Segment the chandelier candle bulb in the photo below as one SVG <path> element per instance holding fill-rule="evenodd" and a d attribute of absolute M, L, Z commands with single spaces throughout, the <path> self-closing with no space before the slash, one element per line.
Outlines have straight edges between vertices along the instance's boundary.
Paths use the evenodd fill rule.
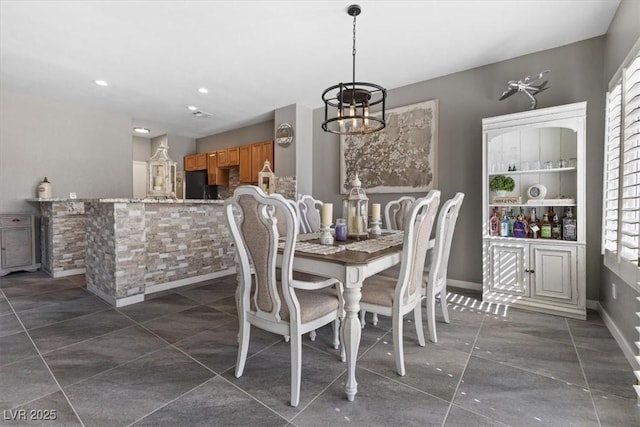
<path fill-rule="evenodd" d="M 322 205 L 321 212 L 321 221 L 322 225 L 326 226 L 330 226 L 332 224 L 333 212 L 333 204 L 331 203 L 325 203 Z"/>
<path fill-rule="evenodd" d="M 380 211 L 381 205 L 378 203 L 373 203 L 372 206 L 372 220 L 375 221 L 379 221 L 380 219 Z"/>

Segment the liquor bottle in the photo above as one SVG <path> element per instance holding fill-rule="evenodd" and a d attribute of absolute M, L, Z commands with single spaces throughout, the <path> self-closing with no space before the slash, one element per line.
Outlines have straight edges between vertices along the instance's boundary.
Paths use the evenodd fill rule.
<path fill-rule="evenodd" d="M 506 209 L 504 207 L 502 210 L 502 216 L 500 222 L 500 236 L 503 237 L 509 237 L 509 227 L 510 223 L 509 218 L 506 213 Z"/>
<path fill-rule="evenodd" d="M 558 217 L 557 213 L 553 212 L 551 209 L 550 214 L 553 213 L 553 214 L 554 215 L 550 216 L 552 226 L 551 231 L 551 238 L 554 239 L 558 239 L 558 240 L 562 239 L 562 225 L 558 218 Z"/>
<path fill-rule="evenodd" d="M 541 224 L 540 237 L 546 239 L 551 238 L 551 224 L 549 220 L 547 212 L 543 215 L 543 219 Z"/>
<path fill-rule="evenodd" d="M 528 237 L 535 239 L 539 238 L 540 225 L 539 222 L 536 217 L 536 212 L 535 208 L 532 208 L 531 212 L 531 216 L 529 222 L 529 235 Z"/>
<path fill-rule="evenodd" d="M 493 236 L 499 236 L 500 234 L 500 220 L 497 212 L 497 208 L 495 206 L 493 212 L 493 213 L 490 219 L 490 235 Z"/>
<path fill-rule="evenodd" d="M 519 214 L 513 226 L 513 236 L 519 238 L 525 238 L 527 235 L 528 229 L 526 221 L 524 220 L 524 216 L 523 214 Z"/>
<path fill-rule="evenodd" d="M 513 208 L 510 209 L 509 218 L 509 223 L 510 221 L 509 230 L 509 236 L 514 236 L 513 230 L 516 219 L 516 215 L 514 213 Z"/>
<path fill-rule="evenodd" d="M 572 207 L 568 207 L 566 214 L 562 221 L 562 234 L 564 240 L 577 241 L 577 219 L 573 217 Z"/>

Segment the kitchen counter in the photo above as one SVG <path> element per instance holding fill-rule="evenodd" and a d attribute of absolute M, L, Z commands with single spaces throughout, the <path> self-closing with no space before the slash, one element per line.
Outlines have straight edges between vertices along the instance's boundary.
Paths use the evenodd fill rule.
<path fill-rule="evenodd" d="M 142 199 L 126 198 L 91 198 L 87 199 L 51 198 L 46 199 L 40 198 L 29 198 L 27 202 L 58 203 L 76 203 L 80 202 L 109 203 L 136 203 L 159 204 L 223 204 L 225 200 L 217 199 L 164 199 L 146 198 Z"/>
<path fill-rule="evenodd" d="M 89 290 L 117 307 L 143 301 L 148 294 L 235 273 L 234 251 L 223 211 L 224 200 L 192 200 L 101 198 L 97 199 L 29 199 L 30 202 L 39 203 L 41 212 L 42 248 L 43 267 L 54 277 L 85 273 Z"/>

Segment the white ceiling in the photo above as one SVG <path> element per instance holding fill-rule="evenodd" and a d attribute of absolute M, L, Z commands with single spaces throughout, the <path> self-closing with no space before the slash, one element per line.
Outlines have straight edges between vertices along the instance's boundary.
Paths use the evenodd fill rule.
<path fill-rule="evenodd" d="M 321 94 L 326 87 L 351 80 L 352 19 L 346 12 L 350 0 L 312 1 L 28 1 L 0 0 L 0 88 L 125 114 L 133 118 L 133 124 L 151 128 L 153 137 L 165 133 L 189 137 L 201 137 L 273 118 L 273 110 L 295 103 L 314 108 L 322 106 Z M 605 34 L 620 0 L 481 0 L 381 1 L 358 1 L 363 11 L 357 19 L 356 79 L 393 88 Z M 209 118 L 197 118 L 185 108 L 191 104 L 213 115 Z M 94 79 L 106 79 L 108 87 L 93 85 Z M 210 89 L 206 96 L 196 92 L 200 86 Z"/>

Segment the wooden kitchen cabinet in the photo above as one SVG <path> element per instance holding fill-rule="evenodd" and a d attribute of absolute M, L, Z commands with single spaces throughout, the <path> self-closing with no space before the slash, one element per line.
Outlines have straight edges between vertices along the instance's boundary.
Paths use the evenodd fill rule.
<path fill-rule="evenodd" d="M 258 174 L 263 168 L 265 160 L 269 160 L 271 170 L 275 173 L 274 156 L 274 148 L 273 141 L 265 141 L 251 144 L 251 183 L 258 183 Z"/>
<path fill-rule="evenodd" d="M 1 214 L 0 219 L 0 276 L 3 276 L 11 272 L 24 270 L 31 271 L 36 271 L 40 266 L 35 260 L 35 221 L 33 215 L 23 214 Z"/>
<path fill-rule="evenodd" d="M 227 149 L 228 161 L 228 165 L 231 166 L 238 166 L 239 164 L 239 147 L 233 147 Z"/>
<path fill-rule="evenodd" d="M 227 148 L 217 151 L 217 161 L 218 167 L 230 167 L 239 165 L 239 147 L 230 147 L 232 148 Z"/>
<path fill-rule="evenodd" d="M 216 152 L 217 158 L 217 167 L 225 167 L 229 165 L 228 156 L 228 149 L 222 149 L 224 150 L 219 150 Z"/>
<path fill-rule="evenodd" d="M 184 157 L 184 171 L 190 171 L 207 170 L 208 168 L 207 157 L 207 153 L 202 153 L 198 154 L 190 155 Z"/>
<path fill-rule="evenodd" d="M 207 161 L 207 165 L 208 185 L 221 185 L 228 186 L 229 182 L 229 170 L 218 167 L 218 163 L 217 158 L 218 152 L 211 152 L 206 154 Z"/>
<path fill-rule="evenodd" d="M 251 159 L 252 149 L 250 144 L 239 147 L 238 153 L 239 165 L 239 177 L 240 183 L 245 184 L 250 184 L 252 181 L 252 166 Z"/>

